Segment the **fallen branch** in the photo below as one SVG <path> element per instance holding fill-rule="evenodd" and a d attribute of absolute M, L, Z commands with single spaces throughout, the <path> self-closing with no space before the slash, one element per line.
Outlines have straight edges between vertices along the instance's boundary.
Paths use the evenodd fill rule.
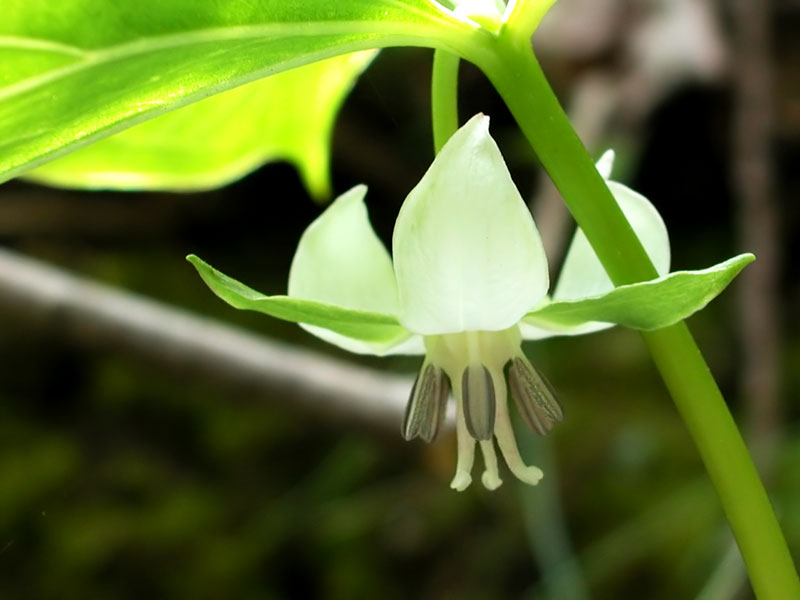
<path fill-rule="evenodd" d="M 107 349 L 130 355 L 181 375 L 215 380 L 291 406 L 300 406 L 316 414 L 399 433 L 404 407 L 413 381 L 408 377 L 390 375 L 260 337 L 165 304 L 85 279 L 5 249 L 0 249 L 0 311 L 47 327 L 48 332 L 85 346 Z"/>

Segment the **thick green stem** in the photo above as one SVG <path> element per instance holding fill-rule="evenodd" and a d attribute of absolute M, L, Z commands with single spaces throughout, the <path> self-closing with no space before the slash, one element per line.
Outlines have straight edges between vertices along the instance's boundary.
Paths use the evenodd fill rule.
<path fill-rule="evenodd" d="M 457 55 L 441 50 L 435 50 L 433 62 L 431 92 L 432 127 L 435 153 L 439 152 L 449 138 L 458 128 L 457 91 L 459 63 L 460 59 Z"/>
<path fill-rule="evenodd" d="M 800 584 L 789 552 L 768 497 L 747 449 L 718 388 L 686 325 L 681 323 L 665 329 L 643 334 L 654 360 L 695 443 L 716 489 L 747 566 L 754 590 L 761 600 L 800 598 Z M 495 38 L 496 44 L 488 59 L 479 64 L 504 99 L 615 284 L 620 285 L 654 278 L 656 272 L 640 243 L 571 126 L 547 82 L 527 42 L 511 29 Z"/>
<path fill-rule="evenodd" d="M 655 362 L 675 402 L 677 408 L 698 448 L 710 477 L 719 495 L 748 570 L 753 587 L 758 597 L 764 599 L 800 598 L 800 587 L 792 560 L 773 510 L 752 459 L 720 392 L 685 324 L 680 324 L 643 335 Z"/>
<path fill-rule="evenodd" d="M 656 278 L 657 273 L 640 243 L 564 113 L 555 97 L 530 48 L 505 43 L 499 38 L 493 62 L 481 66 L 505 101 L 576 220 L 584 231 L 610 277 L 617 286 Z"/>

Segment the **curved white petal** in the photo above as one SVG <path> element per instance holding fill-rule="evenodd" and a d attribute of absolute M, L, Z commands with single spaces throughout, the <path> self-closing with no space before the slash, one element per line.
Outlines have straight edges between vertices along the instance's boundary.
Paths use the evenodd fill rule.
<path fill-rule="evenodd" d="M 398 311 L 397 288 L 390 256 L 371 227 L 363 200 L 367 190 L 366 186 L 359 185 L 338 197 L 304 232 L 298 244 L 289 273 L 288 295 L 346 307 L 396 315 Z"/>
<path fill-rule="evenodd" d="M 577 326 L 568 326 L 558 327 L 551 325 L 544 327 L 531 323 L 524 319 L 519 324 L 520 334 L 524 340 L 540 340 L 558 336 L 574 336 L 587 334 L 611 328 L 615 324 L 594 321 L 585 323 Z"/>
<path fill-rule="evenodd" d="M 611 177 L 612 172 L 615 159 L 615 153 L 613 149 L 607 149 L 596 163 L 596 168 L 602 177 L 607 180 Z"/>
<path fill-rule="evenodd" d="M 660 276 L 669 273 L 670 259 L 670 250 L 668 234 L 664 222 L 656 209 L 644 196 L 617 182 L 607 181 L 608 186 L 654 264 Z M 553 300 L 579 299 L 603 294 L 613 289 L 613 285 L 582 231 L 578 228 L 568 250 L 561 273 L 553 293 Z"/>
<path fill-rule="evenodd" d="M 370 343 L 348 337 L 321 327 L 299 323 L 300 327 L 319 338 L 344 350 L 357 354 L 377 356 L 400 355 L 424 355 L 426 352 L 422 336 L 409 334 L 409 337 L 399 339 L 388 344 Z"/>
<path fill-rule="evenodd" d="M 512 180 L 498 148 L 488 132 L 489 117 L 478 114 L 454 134 L 441 151 L 423 178 L 408 196 L 400 211 L 393 235 L 394 268 L 397 277 L 400 305 L 399 321 L 409 330 L 421 334 L 438 334 L 480 330 L 503 330 L 513 325 L 546 294 L 548 283 L 546 259 L 540 238 L 530 214 Z"/>
<path fill-rule="evenodd" d="M 340 196 L 306 229 L 299 242 L 289 273 L 288 295 L 342 306 L 394 315 L 398 313 L 397 287 L 390 256 L 371 227 L 363 200 L 368 188 L 360 184 Z M 405 351 L 410 338 L 399 339 L 397 344 L 386 347 L 352 339 L 320 327 L 300 324 L 304 329 L 326 341 L 349 351 L 362 354 L 390 354 L 397 353 L 424 354 L 422 343 L 418 340 L 416 346 L 408 346 L 409 352 Z"/>

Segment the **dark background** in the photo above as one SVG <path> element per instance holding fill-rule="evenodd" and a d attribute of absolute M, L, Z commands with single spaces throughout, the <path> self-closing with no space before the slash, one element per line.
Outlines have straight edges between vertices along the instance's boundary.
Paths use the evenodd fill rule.
<path fill-rule="evenodd" d="M 430 446 L 405 442 L 396 434 L 345 419 L 334 420 L 196 372 L 175 372 L 106 344 L 82 344 L 51 326 L 2 310 L 0 330 L 0 598 L 581 598 L 691 598 L 747 598 L 751 595 L 723 516 L 696 452 L 637 334 L 620 328 L 577 339 L 554 339 L 525 347 L 559 392 L 568 418 L 543 442 L 526 433 L 530 461 L 545 466 L 546 478 L 538 488 L 523 489 L 506 472 L 505 485 L 492 494 L 475 485 L 460 495 L 447 487 L 455 465 L 455 439 L 447 434 Z M 762 458 L 761 466 L 795 556 L 800 556 L 800 343 L 797 324 L 800 274 L 796 266 L 800 187 L 800 9 L 790 1 L 774 4 L 766 43 L 742 33 L 731 7 L 711 5 L 720 56 L 698 71 L 693 51 L 678 74 L 638 65 L 648 26 L 666 18 L 646 2 L 600 2 L 606 20 L 581 20 L 582 3 L 563 0 L 562 18 L 544 24 L 538 54 L 560 98 L 590 123 L 587 144 L 595 157 L 611 144 L 619 151 L 619 177 L 650 198 L 662 213 L 672 236 L 674 269 L 703 268 L 739 252 L 753 251 L 777 272 L 773 283 L 753 280 L 762 295 L 743 296 L 744 278 L 689 323 L 741 427 Z M 202 194 L 72 192 L 12 181 L 0 188 L 0 244 L 71 271 L 305 347 L 389 372 L 414 373 L 420 359 L 352 357 L 285 323 L 231 309 L 211 295 L 183 257 L 191 251 L 265 293 L 283 293 L 295 244 L 306 225 L 324 209 L 309 198 L 289 164 L 270 164 L 227 188 Z M 336 193 L 362 182 L 369 184 L 368 206 L 375 228 L 388 244 L 397 209 L 432 159 L 429 114 L 430 50 L 395 49 L 382 52 L 346 101 L 334 134 L 332 172 Z M 534 157 L 501 102 L 476 68 L 461 65 L 461 117 L 485 111 L 522 194 L 536 199 L 533 214 L 556 247 L 566 220 L 542 216 L 548 194 Z M 766 152 L 756 151 L 771 175 L 771 190 L 755 201 L 756 212 L 771 214 L 776 226 L 771 230 L 744 208 L 737 136 L 755 140 L 752 115 L 772 115 Z M 765 47 L 773 82 L 749 119 L 738 116 L 742 93 L 760 81 L 747 82 L 742 56 L 757 56 Z M 593 113 L 595 79 L 619 95 L 604 118 Z M 678 27 L 663 48 L 689 46 Z M 752 362 L 766 344 L 776 349 L 766 365 Z M 746 325 L 764 314 L 774 320 L 775 334 L 759 325 Z M 774 255 L 751 245 L 760 238 L 774 243 Z M 582 93 L 589 108 L 573 106 Z M 671 81 L 662 90 L 648 81 Z"/>

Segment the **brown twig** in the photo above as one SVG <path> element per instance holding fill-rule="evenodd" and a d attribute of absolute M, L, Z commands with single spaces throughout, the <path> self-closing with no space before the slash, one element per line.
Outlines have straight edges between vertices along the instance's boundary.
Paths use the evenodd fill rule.
<path fill-rule="evenodd" d="M 412 382 L 408 377 L 394 376 L 265 339 L 164 304 L 84 279 L 5 249 L 0 249 L 0 309 L 13 317 L 46 326 L 49 332 L 85 346 L 107 348 L 142 359 L 179 374 L 216 380 L 292 406 L 301 406 L 316 414 L 399 433 L 404 407 Z"/>

